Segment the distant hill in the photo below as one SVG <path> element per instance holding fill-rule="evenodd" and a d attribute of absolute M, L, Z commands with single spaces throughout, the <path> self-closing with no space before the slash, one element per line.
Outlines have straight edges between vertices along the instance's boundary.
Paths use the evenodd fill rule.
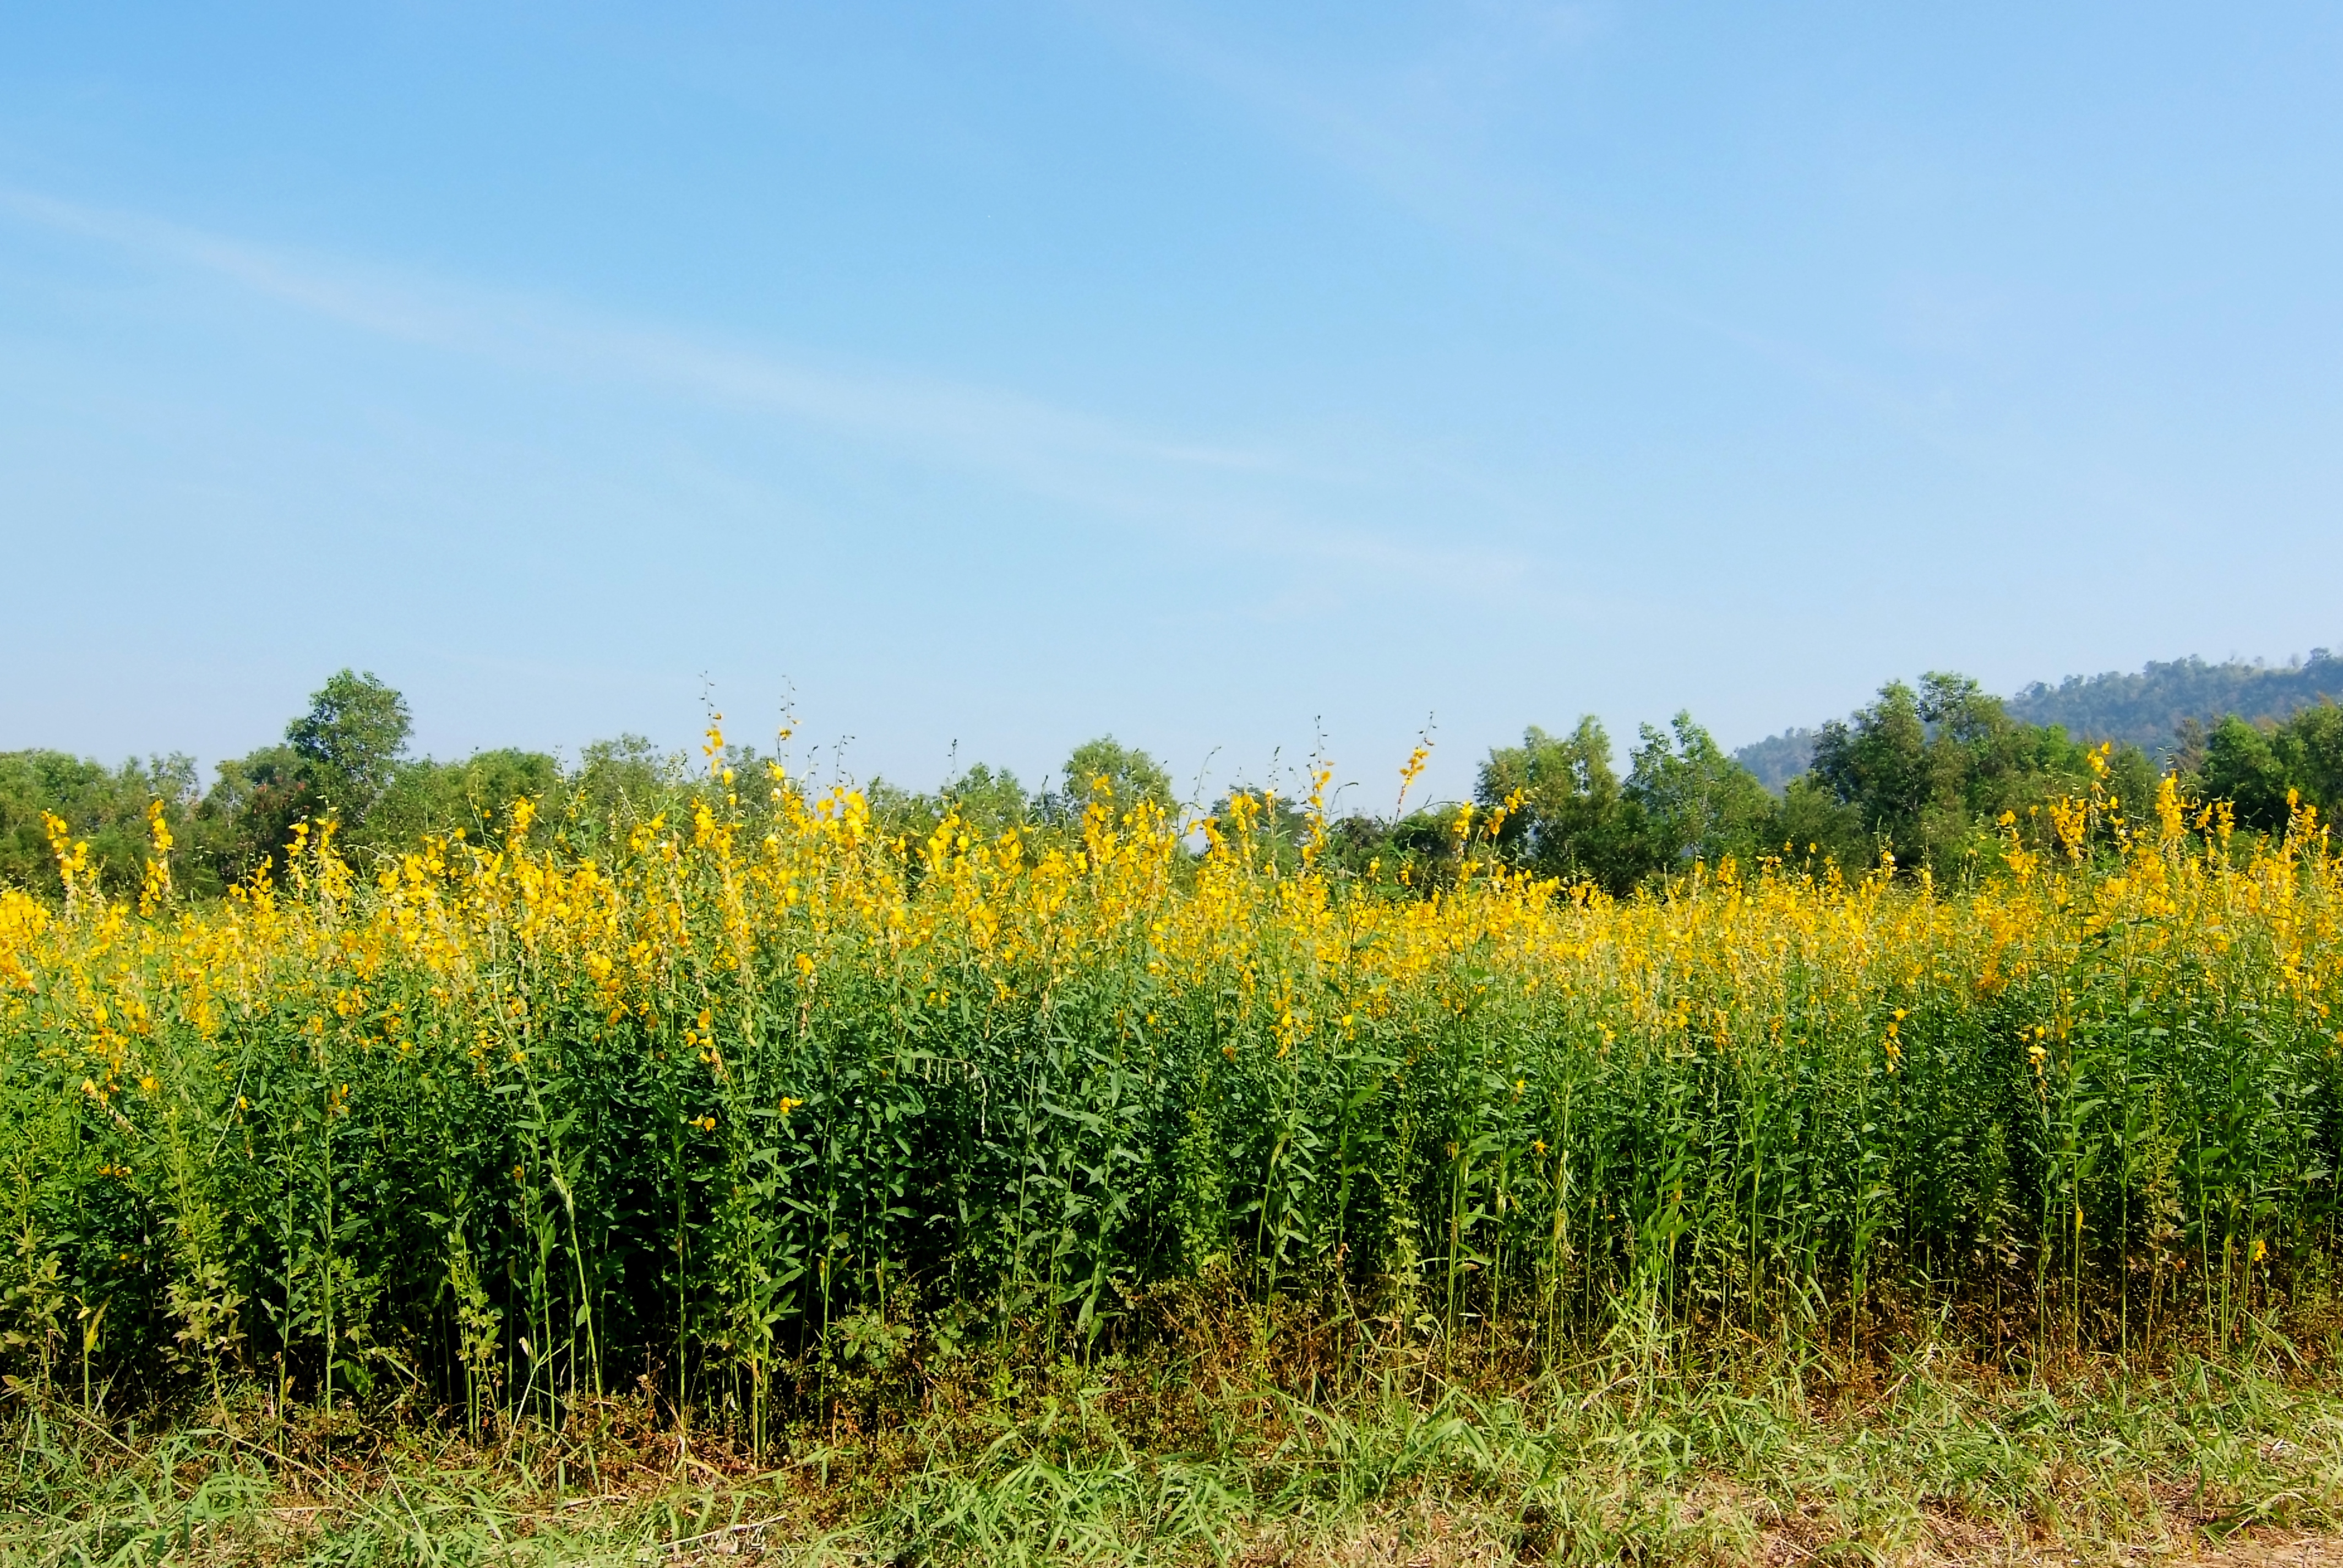
<path fill-rule="evenodd" d="M 2140 671 L 2069 677 L 2055 686 L 2036 681 L 2006 700 L 2011 715 L 2029 723 L 2063 726 L 2076 739 L 2131 742 L 2159 759 L 2173 751 L 2178 729 L 2185 720 L 2209 721 L 2232 712 L 2248 719 L 2280 719 L 2325 699 L 2343 701 L 2343 659 L 2320 648 L 2305 659 L 2280 665 L 2233 660 L 2211 665 L 2197 658 L 2150 663 Z M 1810 763 L 1816 731 L 1794 728 L 1741 749 L 1734 756 L 1774 790 L 1779 791 Z"/>
<path fill-rule="evenodd" d="M 2234 661 L 2210 665 L 2196 658 L 2148 665 L 2140 672 L 2069 678 L 2055 687 L 2036 682 L 2008 700 L 2011 715 L 2031 723 L 2061 725 L 2078 739 L 2129 741 L 2157 757 L 2174 748 L 2176 729 L 2187 719 L 2207 721 L 2233 713 L 2248 719 L 2282 719 L 2323 699 L 2343 699 L 2343 660 L 2319 648 L 2302 662 L 2278 666 Z"/>
<path fill-rule="evenodd" d="M 1808 769 L 1817 738 L 1817 730 L 1795 727 L 1738 749 L 1734 758 L 1754 773 L 1766 788 L 1779 795 L 1792 779 Z"/>

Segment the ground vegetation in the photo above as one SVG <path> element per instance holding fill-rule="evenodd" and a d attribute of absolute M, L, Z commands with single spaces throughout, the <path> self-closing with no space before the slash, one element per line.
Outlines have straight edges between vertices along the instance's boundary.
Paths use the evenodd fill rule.
<path fill-rule="evenodd" d="M 524 1527 L 546 1555 L 709 1543 L 932 1559 L 1195 1558 L 1386 1539 L 1454 1553 L 1692 1556 L 1792 1543 L 1892 1554 L 1952 1537 L 2098 1541 L 2328 1515 L 2338 1428 L 2328 1380 L 2343 1125 L 2343 877 L 2318 801 L 2206 793 L 2205 778 L 2263 779 L 2261 754 L 2215 731 L 2193 776 L 2022 725 L 1966 682 L 1935 677 L 1826 731 L 1815 778 L 1776 799 L 1687 718 L 1643 732 L 1623 779 L 1594 721 L 1492 753 L 1473 802 L 1410 808 L 1420 749 L 1382 819 L 1330 809 L 1331 765 L 1183 814 L 1151 758 L 1101 741 L 1041 792 L 976 768 L 933 794 L 809 782 L 709 731 L 689 762 L 620 740 L 558 770 L 510 753 L 414 771 L 398 705 L 355 676 L 292 730 L 268 781 L 325 802 L 217 894 L 183 882 L 180 830 L 208 801 L 155 790 L 110 851 L 53 809 L 39 819 L 49 876 L 0 891 L 0 1353 L 20 1455 L 14 1504 L 91 1562 L 175 1551 L 427 1553 L 427 1542 Z M 45 774 L 104 799 L 185 771 Z M 2316 768 L 2324 753 L 2248 726 L 2276 769 Z M 454 1465 L 486 1477 L 461 1498 L 422 1473 Z"/>

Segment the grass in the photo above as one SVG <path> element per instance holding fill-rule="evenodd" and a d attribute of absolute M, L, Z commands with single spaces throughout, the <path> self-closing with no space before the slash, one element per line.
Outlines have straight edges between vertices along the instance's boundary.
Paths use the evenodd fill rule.
<path fill-rule="evenodd" d="M 255 1391 L 146 1434 L 65 1403 L 21 1398 L 13 1418 L 0 1560 L 14 1563 L 620 1563 L 740 1557 L 785 1563 L 1386 1563 L 2134 1560 L 2264 1532 L 2331 1529 L 2343 1499 L 2343 1407 L 2319 1351 L 2268 1334 L 2217 1362 L 2185 1353 L 2154 1373 L 2107 1356 L 2021 1376 L 1939 1342 L 1850 1362 L 1759 1346 L 1681 1362 L 1682 1346 L 1651 1345 L 1546 1375 L 1394 1344 L 1373 1374 L 1307 1398 L 1310 1323 L 1270 1324 L 1189 1298 L 1176 1303 L 1151 1353 L 1080 1361 L 980 1355 L 905 1372 L 868 1426 L 845 1414 L 778 1433 L 760 1456 L 724 1434 L 696 1433 L 638 1398 L 577 1405 L 558 1432 L 523 1422 L 478 1442 L 455 1425 L 266 1408 Z"/>

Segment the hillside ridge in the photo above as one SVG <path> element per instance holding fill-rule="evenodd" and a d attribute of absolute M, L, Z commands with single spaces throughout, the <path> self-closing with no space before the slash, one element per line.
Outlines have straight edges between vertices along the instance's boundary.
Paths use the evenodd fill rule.
<path fill-rule="evenodd" d="M 2319 647 L 2304 658 L 2281 664 L 2236 658 L 2211 664 L 2194 655 L 2168 661 L 2151 661 L 2141 669 L 2066 677 L 2056 685 L 2037 680 L 2004 699 L 2010 715 L 2027 723 L 2063 726 L 2075 739 L 2135 744 L 2160 761 L 2176 749 L 2181 726 L 2192 719 L 2206 725 L 2232 713 L 2252 721 L 2278 721 L 2323 700 L 2343 700 L 2343 658 Z M 1776 792 L 1809 766 L 1819 729 L 1793 727 L 1737 749 L 1734 757 Z"/>

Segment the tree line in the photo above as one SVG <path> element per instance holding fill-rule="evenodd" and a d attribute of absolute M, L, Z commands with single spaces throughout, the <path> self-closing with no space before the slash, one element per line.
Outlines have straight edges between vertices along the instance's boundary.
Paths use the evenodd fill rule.
<path fill-rule="evenodd" d="M 128 760 L 115 768 L 57 750 L 34 749 L 0 753 L 0 882 L 55 892 L 59 886 L 43 818 L 53 813 L 90 846 L 90 861 L 101 885 L 111 892 L 137 886 L 149 849 L 148 807 L 159 801 L 173 840 L 174 883 L 194 898 L 214 897 L 280 857 L 297 823 L 334 821 L 343 846 L 357 853 L 417 842 L 427 831 L 484 828 L 518 795 L 540 795 L 561 785 L 565 772 L 550 755 L 514 749 L 486 750 L 452 764 L 407 756 L 412 718 L 403 696 L 372 675 L 345 669 L 327 680 L 277 742 L 218 764 L 210 787 L 203 787 L 192 759 L 180 755 Z M 577 779 L 604 794 L 657 769 L 648 742 L 620 741 L 588 749 Z"/>
<path fill-rule="evenodd" d="M 2005 813 L 2033 820 L 2052 800 L 2087 794 L 2094 785 L 2143 815 L 2164 771 L 2142 747 L 2128 742 L 2085 743 L 2058 724 L 2030 723 L 1966 676 L 1932 672 L 1915 685 L 1891 680 L 1868 705 L 1813 732 L 1809 761 L 1777 795 L 1684 713 L 1664 731 L 1645 726 L 1621 779 L 1602 725 L 1590 717 L 1564 738 L 1532 728 L 1520 746 L 1495 749 L 1481 769 L 1474 802 L 1485 811 L 1515 801 L 1499 834 L 1515 859 L 1544 873 L 1593 881 L 1615 892 L 1725 857 L 1826 859 L 1846 868 L 1867 867 L 1890 855 L 1897 866 L 1954 875 L 1989 859 Z M 2282 720 L 2227 716 L 2212 726 L 2184 720 L 2166 760 L 2188 798 L 2232 801 L 2235 825 L 2256 833 L 2283 832 L 2297 800 L 2329 814 L 2343 807 L 2343 708 L 2327 700 Z"/>
<path fill-rule="evenodd" d="M 507 747 L 446 762 L 409 755 L 413 717 L 404 696 L 372 674 L 343 669 L 326 681 L 277 742 L 218 764 L 207 789 L 184 754 L 127 760 L 116 768 L 52 749 L 0 752 L 0 883 L 55 894 L 62 889 L 44 820 L 53 815 L 89 846 L 90 869 L 109 894 L 137 890 L 150 849 L 149 806 L 159 801 L 172 840 L 173 883 L 190 897 L 209 898 L 283 860 L 298 825 L 333 823 L 337 849 L 358 864 L 417 845 L 429 833 L 502 837 L 512 800 L 524 796 L 570 808 L 539 819 L 538 835 L 565 834 L 588 845 L 614 820 L 636 820 L 680 807 L 709 780 L 686 754 L 663 754 L 639 735 L 589 743 L 570 766 L 549 753 Z M 1171 777 L 1148 753 L 1103 737 L 1077 747 L 1063 764 L 1064 788 L 1029 790 L 1011 771 L 977 764 L 938 790 L 916 791 L 873 779 L 865 792 L 886 831 L 923 836 L 953 809 L 980 832 L 1076 823 L 1101 789 L 1127 805 L 1147 799 L 1172 809 Z M 752 776 L 762 761 L 753 748 L 727 746 L 724 764 Z"/>
<path fill-rule="evenodd" d="M 2321 647 L 2302 659 L 2278 664 L 2232 659 L 2212 664 L 2197 658 L 2148 663 L 2139 671 L 2069 677 L 2056 685 L 2037 681 L 2023 688 L 2005 704 L 2011 716 L 2027 724 L 2061 727 L 2075 738 L 2136 746 L 2161 764 L 2189 749 L 2192 733 L 2200 746 L 2206 733 L 2226 716 L 2239 718 L 2269 732 L 2306 709 L 2343 699 L 2343 659 Z M 1819 731 L 1795 727 L 1737 749 L 1735 755 L 1777 793 L 1811 764 Z"/>
<path fill-rule="evenodd" d="M 2144 747 L 2126 742 L 2095 749 L 2057 724 L 2030 723 L 1965 676 L 1934 672 L 1915 684 L 1890 680 L 1871 703 L 1812 732 L 1806 765 L 1776 791 L 1684 712 L 1665 727 L 1642 726 L 1623 773 L 1606 729 L 1591 715 L 1563 733 L 1531 726 L 1518 745 L 1494 747 L 1478 767 L 1473 799 L 1392 815 L 1341 814 L 1314 830 L 1296 790 L 1255 789 L 1250 829 L 1263 857 L 1292 865 L 1312 853 L 1328 871 L 1423 893 L 1454 880 L 1468 853 L 1621 894 L 1730 857 L 1867 868 L 1890 856 L 1898 867 L 1955 876 L 1988 861 L 2004 813 L 2032 820 L 2049 801 L 2101 788 L 2143 812 L 2161 771 Z M 137 888 L 149 848 L 149 803 L 159 802 L 173 839 L 173 879 L 190 897 L 208 898 L 281 860 L 298 824 L 332 822 L 343 851 L 360 862 L 438 833 L 498 834 L 516 797 L 567 802 L 537 828 L 589 844 L 614 821 L 644 818 L 709 785 L 706 772 L 633 735 L 588 745 L 571 765 L 544 752 L 498 748 L 448 763 L 408 755 L 413 719 L 404 697 L 373 675 L 344 669 L 328 679 L 276 743 L 219 764 L 207 789 L 183 755 L 108 766 L 51 749 L 0 753 L 0 882 L 55 893 L 59 883 L 44 819 L 53 814 L 86 842 L 99 883 L 116 892 Z M 873 779 L 864 791 L 882 831 L 920 839 L 954 812 L 974 832 L 1075 832 L 1095 797 L 1176 809 L 1172 777 L 1149 753 L 1102 736 L 1073 749 L 1051 786 L 1030 789 L 1012 771 L 978 763 L 932 790 Z M 2190 796 L 2232 801 L 2236 824 L 2252 832 L 2283 831 L 2295 801 L 2343 810 L 2343 709 L 2329 699 L 2280 719 L 2183 720 L 2165 754 Z M 754 769 L 755 751 L 728 747 L 727 765 Z M 1210 809 L 1228 820 L 1227 795 Z"/>

